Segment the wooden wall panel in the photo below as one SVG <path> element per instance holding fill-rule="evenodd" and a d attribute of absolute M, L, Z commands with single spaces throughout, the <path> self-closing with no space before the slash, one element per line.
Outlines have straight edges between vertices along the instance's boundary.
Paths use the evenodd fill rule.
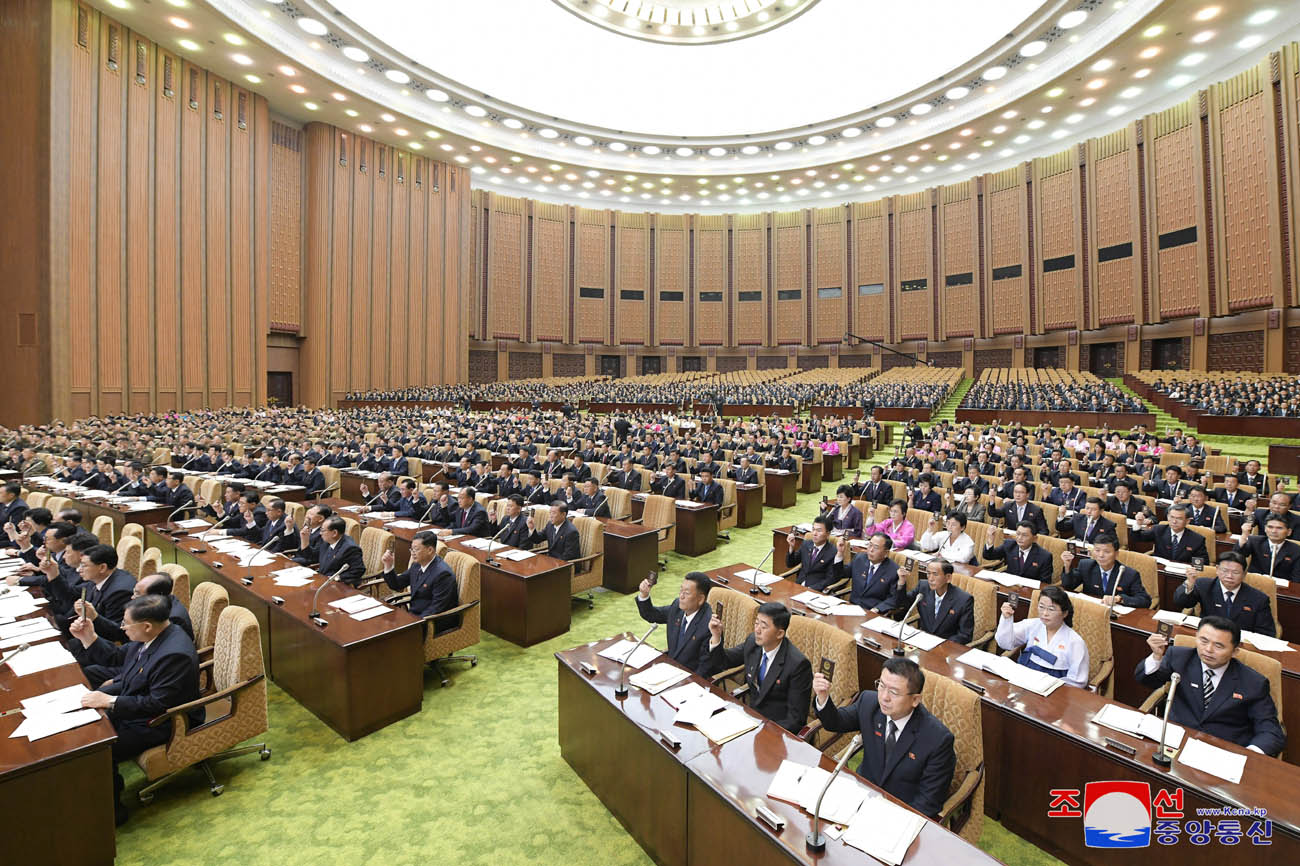
<path fill-rule="evenodd" d="M 773 235 L 771 252 L 774 290 L 772 335 L 775 345 L 798 345 L 806 343 L 807 254 L 805 216 L 803 211 L 773 213 Z M 782 293 L 790 293 L 793 297 L 782 299 Z"/>
<path fill-rule="evenodd" d="M 118 314 L 121 338 L 126 350 L 126 389 L 125 408 L 131 412 L 148 412 L 153 406 L 152 392 L 154 385 L 148 371 L 154 370 L 153 351 L 152 251 L 155 245 L 152 231 L 150 191 L 152 141 L 150 128 L 152 63 L 153 47 L 149 41 L 137 35 L 131 35 L 128 65 L 126 100 L 124 219 L 125 223 L 125 302 Z"/>
<path fill-rule="evenodd" d="M 446 213 L 448 195 L 447 178 L 444 164 L 430 161 L 426 183 L 428 199 L 425 244 L 427 251 L 425 279 L 426 283 L 425 307 L 426 311 L 424 337 L 427 347 L 424 369 L 418 381 L 426 383 L 439 383 L 457 380 L 447 373 L 446 354 L 455 351 L 456 344 L 465 340 L 470 328 L 470 311 L 477 308 L 466 306 L 464 323 L 456 321 L 447 301 L 445 291 L 446 243 L 444 229 L 448 221 Z M 467 207 L 466 220 L 466 243 L 472 234 Z M 469 267 L 471 280 L 475 269 Z"/>
<path fill-rule="evenodd" d="M 443 252 L 443 297 L 446 319 L 437 336 L 443 347 L 443 368 L 441 377 L 435 382 L 463 382 L 468 380 L 468 343 L 464 336 L 469 312 L 461 301 L 469 295 L 471 270 L 463 259 L 462 251 L 468 247 L 470 191 L 469 171 L 440 162 L 438 171 L 443 177 L 443 230 L 439 235 Z"/>
<path fill-rule="evenodd" d="M 256 332 L 255 299 L 253 293 L 253 192 L 257 182 L 253 164 L 253 136 L 249 133 L 249 119 L 241 125 L 239 119 L 241 95 L 247 112 L 250 94 L 232 86 L 226 124 L 230 137 L 229 182 L 229 285 L 231 337 L 231 404 L 238 406 L 248 406 L 253 400 L 254 388 L 255 340 L 265 340 L 264 331 Z"/>
<path fill-rule="evenodd" d="M 1217 158 L 1218 227 L 1222 238 L 1222 281 L 1229 313 L 1274 305 L 1274 281 L 1281 282 L 1281 270 L 1277 266 L 1277 233 L 1276 180 L 1269 175 L 1276 172 L 1276 126 L 1270 96 L 1265 89 L 1266 68 L 1256 66 L 1210 89 L 1214 104 L 1211 128 L 1217 130 L 1217 139 L 1210 152 Z"/>
<path fill-rule="evenodd" d="M 726 216 L 709 216 L 695 217 L 695 301 L 696 319 L 695 344 L 717 346 L 724 345 L 726 337 L 727 243 Z"/>
<path fill-rule="evenodd" d="M 165 71 L 170 66 L 174 86 L 179 80 L 180 60 L 159 50 L 156 55 L 155 86 L 151 88 L 154 99 L 154 124 L 153 161 L 154 183 L 153 213 L 154 217 L 154 319 L 151 334 L 154 341 L 155 373 L 155 408 L 159 411 L 172 411 L 180 406 L 180 312 L 181 306 L 179 272 L 180 202 L 178 150 L 181 103 L 179 92 L 173 87 L 170 94 L 160 85 Z"/>
<path fill-rule="evenodd" d="M 654 336 L 658 345 L 684 346 L 688 341 L 687 294 L 689 286 L 686 218 L 679 215 L 659 215 L 655 217 L 656 233 L 655 249 L 656 263 L 655 284 L 656 310 L 656 332 Z M 669 299 L 665 299 L 665 293 L 671 293 Z"/>
<path fill-rule="evenodd" d="M 986 241 L 987 247 L 988 285 L 992 286 L 990 294 L 990 335 L 1026 333 L 1029 327 L 1028 280 L 1026 275 L 1031 264 L 1029 257 L 1023 167 L 1015 167 L 986 177 L 991 192 L 986 196 L 988 210 Z M 1011 269 L 1019 268 L 1018 275 Z"/>
<path fill-rule="evenodd" d="M 1140 215 L 1138 209 L 1138 164 L 1133 139 L 1134 127 L 1130 127 L 1090 142 L 1091 193 L 1089 203 L 1092 226 L 1092 245 L 1086 252 L 1093 262 L 1094 284 L 1092 320 L 1085 327 L 1101 327 L 1138 321 L 1141 317 L 1141 261 L 1139 235 Z"/>
<path fill-rule="evenodd" d="M 207 272 L 206 291 L 207 328 L 204 341 L 206 347 L 208 386 L 207 405 L 225 406 L 231 403 L 229 391 L 231 358 L 230 285 L 229 191 L 227 182 L 230 176 L 228 119 L 230 102 L 230 88 L 226 82 L 214 76 L 208 76 L 208 106 L 204 114 L 207 138 L 205 176 L 207 186 L 205 215 L 207 220 L 204 253 Z"/>
<path fill-rule="evenodd" d="M 888 280 L 887 259 L 887 223 L 884 201 L 854 204 L 855 239 L 854 244 L 854 327 L 852 333 L 867 339 L 882 341 L 889 340 L 889 309 L 887 303 L 886 284 Z"/>
<path fill-rule="evenodd" d="M 207 329 L 206 302 L 206 272 L 203 253 L 206 234 L 206 175 L 204 161 L 205 115 L 208 96 L 204 71 L 187 63 L 182 63 L 183 110 L 181 120 L 180 174 L 181 206 L 181 272 L 180 287 L 182 408 L 191 409 L 207 406 L 207 386 L 206 371 L 208 362 L 205 340 Z"/>
<path fill-rule="evenodd" d="M 772 301 L 768 292 L 768 243 L 767 216 L 762 214 L 746 214 L 736 216 L 734 263 L 735 314 L 733 320 L 733 337 L 738 346 L 760 346 L 768 343 L 769 311 Z"/>
<path fill-rule="evenodd" d="M 1157 303 L 1156 308 L 1160 318 L 1202 315 L 1201 297 L 1205 280 L 1200 264 L 1204 256 L 1203 193 L 1199 172 L 1201 148 L 1194 103 L 1188 102 L 1150 117 L 1154 140 L 1150 160 L 1148 190 L 1155 190 L 1150 205 L 1154 218 L 1153 245 L 1156 249 L 1150 276 Z M 1196 241 L 1161 248 L 1160 238 L 1191 231 L 1195 232 Z"/>
<path fill-rule="evenodd" d="M 935 240 L 940 244 L 939 272 L 934 275 L 934 296 L 939 299 L 941 331 L 937 338 L 974 337 L 978 326 L 979 303 L 976 282 L 978 262 L 975 252 L 975 228 L 977 216 L 971 181 L 946 186 L 940 212 L 940 236 Z"/>
<path fill-rule="evenodd" d="M 620 214 L 617 219 L 617 259 L 616 266 L 617 280 L 615 296 L 612 300 L 616 310 L 615 339 L 620 344 L 653 345 L 650 333 L 649 311 L 651 305 L 647 297 L 650 290 L 650 251 L 649 247 L 650 217 L 646 214 Z"/>
<path fill-rule="evenodd" d="M 488 266 L 488 311 L 489 319 L 488 338 L 521 339 L 524 332 L 525 299 L 522 292 L 525 285 L 526 249 L 524 199 L 491 194 L 487 197 L 490 204 L 489 223 L 491 227 Z"/>
<path fill-rule="evenodd" d="M 408 257 L 410 196 L 409 189 L 413 182 L 409 176 L 410 154 L 402 151 L 393 151 L 393 175 L 390 179 L 391 215 L 388 270 L 390 279 L 390 293 L 388 310 L 377 309 L 375 334 L 379 341 L 387 335 L 388 351 L 388 382 L 406 384 L 412 381 L 406 367 L 408 354 L 406 320 L 409 315 Z M 522 301 L 522 294 L 517 283 L 515 291 Z M 358 295 L 354 292 L 354 302 Z"/>
<path fill-rule="evenodd" d="M 932 234 L 931 193 L 926 191 L 895 198 L 896 223 L 895 242 L 895 259 L 898 263 L 896 286 L 898 315 L 898 340 L 925 340 L 931 337 L 933 285 L 932 265 Z"/>
<path fill-rule="evenodd" d="M 374 145 L 365 139 L 357 139 L 347 133 L 339 133 L 339 158 L 347 160 L 348 177 L 352 186 L 352 198 L 350 238 L 351 252 L 349 281 L 353 287 L 370 286 L 374 267 L 374 241 L 371 230 L 374 220 Z M 386 341 L 382 332 L 384 316 L 378 315 L 372 304 L 361 304 L 351 312 L 350 359 L 350 384 L 357 388 L 375 387 L 371 375 L 372 355 L 377 356 L 380 348 Z M 372 350 L 372 337 L 377 334 Z"/>
<path fill-rule="evenodd" d="M 278 122 L 272 122 L 270 160 L 270 225 L 271 243 L 269 293 L 268 301 L 270 326 L 272 330 L 296 333 L 301 325 L 300 260 L 302 233 L 302 131 Z"/>
<path fill-rule="evenodd" d="M 533 220 L 533 294 L 531 301 L 533 328 L 533 339 L 540 341 L 564 342 L 567 336 L 568 314 L 571 304 L 568 294 L 568 250 L 569 224 L 566 206 L 535 201 Z"/>
<path fill-rule="evenodd" d="M 1077 149 L 1071 148 L 1052 156 L 1034 160 L 1034 204 L 1038 229 L 1035 235 L 1037 247 L 1033 255 L 1033 265 L 1038 273 L 1037 332 L 1076 328 L 1082 320 L 1083 309 L 1081 256 L 1078 246 L 1080 222 Z"/>
<path fill-rule="evenodd" d="M 339 134 L 328 134 L 328 171 L 332 187 L 333 203 L 329 216 L 329 245 L 318 246 L 308 243 L 308 249 L 319 249 L 329 262 L 329 274 L 326 291 L 320 295 L 309 294 L 309 303 L 318 303 L 327 310 L 327 319 L 321 331 L 328 332 L 331 350 L 325 362 L 330 372 L 329 400 L 339 399 L 348 390 L 351 356 L 353 352 L 369 353 L 378 369 L 378 375 L 373 378 L 373 387 L 390 387 L 386 373 L 387 341 L 382 339 L 373 343 L 368 338 L 356 346 L 350 341 L 353 293 L 350 277 L 352 209 L 354 205 L 350 165 L 343 165 L 340 157 L 343 140 Z M 387 288 L 387 260 L 384 256 L 384 273 L 376 275 L 376 282 Z M 386 319 L 386 303 L 376 305 L 381 320 Z"/>
<path fill-rule="evenodd" d="M 92 232 L 96 187 L 95 130 L 97 126 L 97 88 L 100 40 L 96 38 L 97 27 L 92 27 L 90 37 L 84 47 L 77 43 L 74 32 L 69 32 L 65 27 L 76 27 L 74 14 L 55 38 L 66 46 L 70 44 L 72 57 L 68 69 L 69 116 L 68 121 L 69 177 L 67 236 L 68 264 L 66 295 L 69 309 L 87 311 L 85 344 L 68 353 L 68 398 L 61 413 L 75 417 L 83 417 L 95 411 L 98 405 L 98 397 L 92 375 L 96 354 L 90 319 L 95 288 L 94 269 L 96 247 Z M 92 22 L 97 22 L 97 12 L 87 10 Z M 53 414 L 60 415 L 61 411 L 56 403 Z"/>
<path fill-rule="evenodd" d="M 406 315 L 394 323 L 394 328 L 403 328 L 405 345 L 401 367 L 403 380 L 408 383 L 423 383 L 428 381 L 424 376 L 425 354 L 429 348 L 429 341 L 426 337 L 428 325 L 425 301 L 428 289 L 426 281 L 428 247 L 425 240 L 428 199 L 428 159 L 412 155 L 408 161 L 405 182 L 408 199 L 407 264 L 407 296 Z"/>
<path fill-rule="evenodd" d="M 579 208 L 577 231 L 577 277 L 575 305 L 575 337 L 578 342 L 608 343 L 608 299 L 612 289 L 609 283 L 609 235 L 608 220 L 604 211 L 590 211 Z M 583 288 L 600 290 L 601 297 L 582 297 Z"/>
<path fill-rule="evenodd" d="M 126 131 L 124 125 L 125 84 L 123 67 L 130 43 L 130 34 L 117 22 L 108 22 L 100 30 L 101 62 L 98 66 L 99 103 L 97 107 L 95 192 L 95 289 L 92 326 L 97 352 L 95 367 L 99 400 L 98 411 L 107 414 L 123 412 L 126 358 L 121 314 L 125 301 L 123 249 L 126 232 L 124 226 L 124 172 L 126 164 Z"/>
<path fill-rule="evenodd" d="M 814 313 L 813 344 L 841 342 L 847 324 L 846 301 L 848 295 L 845 268 L 845 207 L 833 207 L 814 210 L 814 288 L 812 302 Z"/>

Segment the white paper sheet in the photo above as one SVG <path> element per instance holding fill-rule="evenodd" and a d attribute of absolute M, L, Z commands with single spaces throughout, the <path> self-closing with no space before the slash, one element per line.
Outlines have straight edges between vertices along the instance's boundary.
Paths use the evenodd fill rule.
<path fill-rule="evenodd" d="M 34 673 L 71 664 L 76 664 L 76 660 L 68 650 L 57 641 L 35 644 L 27 650 L 15 655 L 12 651 L 6 656 L 9 665 L 17 678 Z"/>
<path fill-rule="evenodd" d="M 427 524 L 422 524 L 416 521 L 405 519 L 398 520 L 393 520 L 386 525 L 391 528 L 408 529 L 417 529 Z"/>
<path fill-rule="evenodd" d="M 697 729 L 707 737 L 712 743 L 719 744 L 724 743 L 759 727 L 760 722 L 747 714 L 739 706 L 730 705 L 727 709 L 712 716 L 701 725 L 697 725 Z"/>
<path fill-rule="evenodd" d="M 0 639 L 7 639 L 45 629 L 50 627 L 50 621 L 42 616 L 13 622 L 6 625 L 0 626 Z"/>
<path fill-rule="evenodd" d="M 364 621 L 384 614 L 394 609 L 386 605 L 380 604 L 379 605 L 361 610 L 361 611 L 349 614 L 355 621 Z"/>
<path fill-rule="evenodd" d="M 697 726 L 704 722 L 718 711 L 726 707 L 728 703 L 725 699 L 715 693 L 706 692 L 696 696 L 680 707 L 674 719 L 674 724 L 688 724 Z"/>
<path fill-rule="evenodd" d="M 643 671 L 628 678 L 630 684 L 653 695 L 658 693 L 689 678 L 689 672 L 668 663 L 658 663 Z"/>
<path fill-rule="evenodd" d="M 39 713 L 32 715 L 27 715 L 10 737 L 26 736 L 30 742 L 97 721 L 100 717 L 98 709 L 85 708 L 65 713 Z"/>
<path fill-rule="evenodd" d="M 1295 651 L 1285 640 L 1248 631 L 1242 630 L 1242 639 L 1260 650 L 1268 652 L 1284 652 Z"/>
<path fill-rule="evenodd" d="M 78 683 L 49 693 L 24 699 L 19 702 L 25 710 L 31 713 L 45 712 L 50 713 L 57 713 L 70 712 L 81 709 L 80 701 L 81 695 L 86 694 L 90 691 L 85 684 Z"/>
<path fill-rule="evenodd" d="M 598 653 L 599 656 L 617 662 L 626 662 L 637 641 L 623 639 L 611 645 Z M 634 670 L 642 668 L 662 655 L 662 651 L 650 646 L 643 645 L 636 649 L 636 653 L 628 661 L 629 667 Z"/>
<path fill-rule="evenodd" d="M 506 549 L 498 554 L 494 552 L 494 556 L 516 562 L 525 560 L 536 555 L 534 551 L 511 549 Z"/>
<path fill-rule="evenodd" d="M 737 571 L 736 576 L 747 583 L 756 583 L 761 586 L 768 586 L 779 582 L 782 578 L 777 575 L 767 572 L 759 571 L 753 568 Z"/>
<path fill-rule="evenodd" d="M 794 803 L 798 802 L 799 783 L 809 768 L 808 766 L 786 759 L 781 764 L 773 778 L 766 793 L 767 797 Z"/>
<path fill-rule="evenodd" d="M 1189 739 L 1176 758 L 1180 764 L 1208 773 L 1236 784 L 1240 783 L 1247 759 L 1246 755 L 1228 751 L 1212 745 L 1198 739 Z"/>
<path fill-rule="evenodd" d="M 59 638 L 61 634 L 47 623 L 45 627 L 39 629 L 28 631 L 8 639 L 0 640 L 0 650 L 7 650 L 16 648 L 25 643 L 33 645 L 42 642 Z"/>
<path fill-rule="evenodd" d="M 348 613 L 356 613 L 377 606 L 382 606 L 382 602 L 378 599 L 371 596 L 358 594 L 329 602 L 328 605 Z"/>
<path fill-rule="evenodd" d="M 848 829 L 842 837 L 842 841 L 891 866 L 897 866 L 903 862 L 908 850 L 925 825 L 925 819 L 881 797 L 868 797 L 862 804 Z"/>
<path fill-rule="evenodd" d="M 292 588 L 306 586 L 312 583 L 313 578 L 302 576 L 285 576 L 283 577 L 277 577 L 273 578 L 273 582 L 278 586 L 288 587 Z"/>

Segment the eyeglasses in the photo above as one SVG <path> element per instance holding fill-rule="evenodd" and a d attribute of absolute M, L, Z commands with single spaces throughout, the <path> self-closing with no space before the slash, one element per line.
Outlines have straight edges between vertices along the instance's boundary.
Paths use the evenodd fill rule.
<path fill-rule="evenodd" d="M 901 691 L 892 687 L 888 688 L 882 688 L 882 680 L 878 679 L 875 682 L 874 687 L 877 692 L 884 692 L 896 699 L 908 696 L 910 692 Z"/>
<path fill-rule="evenodd" d="M 1050 604 L 1045 604 L 1040 602 L 1038 609 L 1039 613 L 1046 613 L 1051 614 L 1060 612 L 1060 608 Z"/>

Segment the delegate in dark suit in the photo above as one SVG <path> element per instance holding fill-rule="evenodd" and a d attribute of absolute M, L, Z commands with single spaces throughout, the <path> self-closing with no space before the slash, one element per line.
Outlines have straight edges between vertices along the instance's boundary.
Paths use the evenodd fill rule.
<path fill-rule="evenodd" d="M 667 606 L 655 606 L 650 598 L 643 599 L 637 596 L 638 613 L 647 622 L 667 624 L 668 637 L 668 655 L 675 661 L 703 676 L 708 676 L 710 655 L 708 649 L 710 638 L 708 623 L 713 614 L 710 604 L 706 603 L 696 610 L 683 632 L 683 622 L 686 618 L 676 598 Z"/>
<path fill-rule="evenodd" d="M 332 546 L 322 541 L 317 550 L 318 560 L 316 571 L 330 577 L 342 568 L 347 567 L 339 579 L 350 586 L 356 587 L 365 575 L 364 557 L 361 548 L 348 535 L 344 535 Z"/>
<path fill-rule="evenodd" d="M 889 557 L 874 565 L 866 554 L 857 554 L 846 569 L 851 577 L 850 603 L 878 613 L 886 613 L 893 610 L 898 582 L 898 565 Z M 846 575 L 845 562 L 834 563 L 834 581 L 842 580 Z"/>
<path fill-rule="evenodd" d="M 748 691 L 746 695 L 749 706 L 757 712 L 793 732 L 800 730 L 806 721 L 810 704 L 812 683 L 812 670 L 809 662 L 787 637 L 776 651 L 773 661 L 760 682 L 759 672 L 764 653 L 751 633 L 741 645 L 727 649 L 720 644 L 709 652 L 709 673 L 715 673 L 743 664 Z"/>
<path fill-rule="evenodd" d="M 948 585 L 936 612 L 934 591 L 924 580 L 910 593 L 905 594 L 896 601 L 896 608 L 907 610 L 919 594 L 921 600 L 917 608 L 919 616 L 919 628 L 923 631 L 965 645 L 972 640 L 974 629 L 974 600 L 972 596 L 954 585 Z"/>
<path fill-rule="evenodd" d="M 723 488 L 715 482 L 712 482 L 707 485 L 701 483 L 696 485 L 691 495 L 691 499 L 698 502 L 715 505 L 721 507 L 723 503 Z"/>
<path fill-rule="evenodd" d="M 1053 557 L 1047 550 L 1035 543 L 1022 552 L 1014 539 L 1007 539 L 999 547 L 987 548 L 983 551 L 984 558 L 1005 561 L 1007 573 L 1044 582 L 1050 582 L 1053 575 Z"/>
<path fill-rule="evenodd" d="M 1138 540 L 1154 542 L 1152 555 L 1180 563 L 1186 563 L 1197 557 L 1205 561 L 1209 561 L 1204 538 L 1195 531 L 1184 528 L 1176 542 L 1170 528 L 1166 523 L 1155 527 L 1130 531 L 1130 538 Z"/>
<path fill-rule="evenodd" d="M 463 509 L 458 506 L 453 508 L 451 527 L 454 532 L 483 537 L 489 535 L 489 523 L 485 509 L 475 501 L 467 509 Z"/>
<path fill-rule="evenodd" d="M 786 568 L 798 566 L 798 571 L 792 578 L 798 582 L 814 590 L 821 591 L 835 582 L 834 561 L 836 554 L 836 546 L 827 541 L 818 551 L 811 541 L 805 541 L 798 550 L 786 552 Z"/>
<path fill-rule="evenodd" d="M 185 606 L 173 595 L 169 595 L 171 609 L 168 620 L 180 629 L 193 641 L 193 628 L 191 619 Z M 108 622 L 104 628 L 99 627 L 100 616 L 96 621 L 96 634 L 112 642 L 125 643 L 130 640 L 118 622 Z M 103 679 L 117 675 L 113 672 Z M 75 644 L 73 648 L 75 656 L 77 648 Z"/>
<path fill-rule="evenodd" d="M 1094 541 L 1100 534 L 1114 534 L 1116 527 L 1115 522 L 1105 517 L 1099 517 L 1094 521 L 1089 531 L 1087 514 L 1075 514 L 1067 521 L 1058 521 L 1058 527 L 1071 526 L 1074 538 L 1090 543 Z"/>
<path fill-rule="evenodd" d="M 1072 592 L 1082 586 L 1082 591 L 1087 595 L 1099 598 L 1109 595 L 1118 595 L 1122 605 L 1148 609 L 1151 601 L 1149 594 L 1143 585 L 1138 571 L 1115 561 L 1109 573 L 1104 573 L 1097 561 L 1090 558 L 1076 559 L 1076 567 L 1062 574 L 1062 587 Z"/>
<path fill-rule="evenodd" d="M 1258 574 L 1263 574 L 1288 580 L 1300 579 L 1300 544 L 1286 539 L 1281 543 L 1275 563 L 1269 539 L 1263 536 L 1247 536 L 1239 547 L 1240 552 L 1249 559 L 1248 571 Z"/>
<path fill-rule="evenodd" d="M 651 487 L 652 492 L 675 499 L 685 498 L 685 481 L 679 477 L 675 476 L 671 479 L 665 477 L 652 482 Z"/>
<path fill-rule="evenodd" d="M 558 526 L 549 522 L 543 529 L 535 532 L 528 539 L 528 545 L 535 545 L 545 541 L 547 545 L 547 555 L 555 558 L 570 561 L 580 558 L 580 542 L 578 530 L 571 521 L 567 520 Z"/>
<path fill-rule="evenodd" d="M 410 594 L 409 612 L 417 616 L 423 617 L 442 612 L 458 606 L 458 584 L 453 571 L 443 559 L 435 556 L 425 567 L 412 560 L 407 570 L 399 574 L 393 571 L 385 571 L 382 575 L 384 581 L 391 588 L 398 591 L 409 590 Z M 434 633 L 439 634 L 456 628 L 459 624 L 457 616 L 449 616 L 434 621 Z"/>
<path fill-rule="evenodd" d="M 1171 722 L 1211 734 L 1244 747 L 1253 745 L 1266 754 L 1275 755 L 1285 746 L 1285 738 L 1277 719 L 1277 711 L 1266 677 L 1234 658 L 1229 660 L 1206 707 L 1202 698 L 1205 670 L 1196 649 L 1176 646 L 1167 649 L 1157 669 L 1151 675 L 1145 672 L 1146 659 L 1138 663 L 1134 676 L 1140 683 L 1154 689 L 1168 682 L 1173 671 L 1182 676 L 1169 717 Z"/>
<path fill-rule="evenodd" d="M 1175 609 L 1179 609 L 1199 606 L 1199 615 L 1203 617 L 1213 615 L 1223 616 L 1234 621 L 1244 630 L 1275 637 L 1275 624 L 1269 597 L 1261 591 L 1243 582 L 1233 593 L 1233 598 L 1230 607 L 1226 602 L 1221 584 L 1217 578 L 1205 577 L 1196 580 L 1193 588 L 1189 593 L 1185 583 L 1180 583 L 1173 596 L 1172 604 Z"/>
<path fill-rule="evenodd" d="M 876 691 L 862 691 L 851 705 L 838 709 L 829 697 L 824 705 L 815 711 L 826 730 L 837 732 L 861 732 L 863 744 L 861 765 L 857 773 L 928 817 L 936 818 L 946 799 L 956 764 L 953 735 L 941 721 L 921 705 L 916 706 L 887 756 L 885 742 L 887 717 L 880 708 Z"/>
<path fill-rule="evenodd" d="M 518 548 L 528 547 L 531 533 L 527 526 L 525 513 L 521 513 L 513 519 L 506 517 L 501 521 L 492 525 L 492 530 L 498 541 L 505 545 Z"/>
<path fill-rule="evenodd" d="M 1023 507 L 1023 517 L 1020 509 L 1013 500 L 1004 500 L 1001 508 L 990 505 L 987 510 L 990 515 L 1004 517 L 1006 529 L 1014 530 L 1022 522 L 1027 522 L 1034 527 L 1036 532 L 1045 535 L 1048 531 L 1046 520 L 1041 508 L 1031 502 L 1027 502 Z"/>
<path fill-rule="evenodd" d="M 120 632 L 120 625 L 126 605 L 131 600 L 135 585 L 135 578 L 123 569 L 116 569 L 97 587 L 93 582 L 85 581 L 71 589 L 75 600 L 83 588 L 86 590 L 86 601 L 94 607 L 97 614 L 94 624 L 96 634 L 103 637 Z"/>

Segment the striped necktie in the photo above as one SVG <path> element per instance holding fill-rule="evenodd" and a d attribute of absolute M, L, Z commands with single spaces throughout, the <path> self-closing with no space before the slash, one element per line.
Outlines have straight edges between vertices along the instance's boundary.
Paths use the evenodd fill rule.
<path fill-rule="evenodd" d="M 1213 674 L 1211 670 L 1207 668 L 1204 671 L 1203 702 L 1203 709 L 1207 709 L 1215 689 Z"/>

